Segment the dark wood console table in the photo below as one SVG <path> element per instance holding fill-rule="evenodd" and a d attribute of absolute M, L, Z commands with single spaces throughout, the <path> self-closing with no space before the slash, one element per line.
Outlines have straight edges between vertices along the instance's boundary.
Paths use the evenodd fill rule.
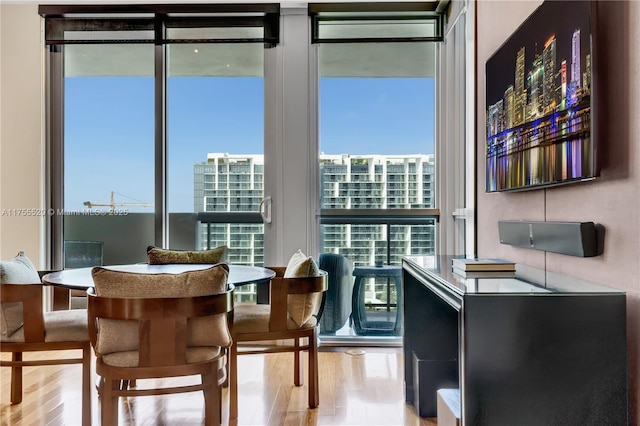
<path fill-rule="evenodd" d="M 626 327 L 626 296 L 624 292 L 590 283 L 583 286 L 571 279 L 545 286 L 526 281 L 516 272 L 516 278 L 463 279 L 451 273 L 451 257 L 445 256 L 407 257 L 403 259 L 405 390 L 406 402 L 414 405 L 422 417 L 435 417 L 436 393 L 438 388 L 459 388 L 461 418 L 463 426 L 478 425 L 628 425 L 628 389 Z"/>

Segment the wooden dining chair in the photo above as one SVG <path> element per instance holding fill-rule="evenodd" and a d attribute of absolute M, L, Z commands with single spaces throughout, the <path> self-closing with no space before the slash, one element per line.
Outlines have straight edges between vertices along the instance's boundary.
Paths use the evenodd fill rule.
<path fill-rule="evenodd" d="M 270 304 L 258 304 L 238 305 L 234 311 L 232 332 L 233 340 L 230 352 L 229 367 L 230 418 L 235 419 L 238 415 L 238 382 L 237 359 L 238 355 L 251 354 L 294 352 L 293 366 L 294 383 L 297 387 L 302 385 L 302 367 L 301 352 L 308 351 L 308 403 L 310 408 L 316 408 L 319 403 L 318 360 L 318 322 L 316 317 L 320 307 L 323 292 L 327 290 L 327 272 L 318 269 L 313 259 L 298 252 L 292 259 L 287 267 L 268 267 L 276 272 L 276 276 L 270 281 Z M 293 344 L 271 345 L 261 345 L 260 350 L 242 345 L 251 342 L 275 341 L 293 339 Z"/>
<path fill-rule="evenodd" d="M 102 425 L 115 425 L 118 420 L 118 400 L 121 395 L 130 397 L 200 391 L 204 392 L 204 425 L 219 425 L 222 417 L 221 386 L 226 378 L 226 356 L 231 340 L 227 315 L 233 308 L 233 289 L 227 289 L 228 265 L 220 264 L 207 269 L 176 274 L 141 274 L 97 268 L 93 270 L 95 293 L 88 292 L 89 335 L 97 357 L 96 370 L 101 379 L 99 387 Z M 201 375 L 201 383 L 188 386 L 163 386 L 151 389 L 137 389 L 120 384 L 126 381 L 175 377 Z"/>
<path fill-rule="evenodd" d="M 17 404 L 22 402 L 22 368 L 27 367 L 50 365 L 82 364 L 82 424 L 87 426 L 91 425 L 91 350 L 87 325 L 87 310 L 43 312 L 43 287 L 38 273 L 29 259 L 21 251 L 13 260 L 0 262 L 0 317 L 2 321 L 2 330 L 0 338 L 0 351 L 13 354 L 11 360 L 0 360 L 0 367 L 11 367 L 11 403 Z M 59 351 L 82 350 L 82 357 L 60 358 Z M 23 353 L 52 351 L 56 354 L 46 354 L 37 359 L 23 359 Z"/>

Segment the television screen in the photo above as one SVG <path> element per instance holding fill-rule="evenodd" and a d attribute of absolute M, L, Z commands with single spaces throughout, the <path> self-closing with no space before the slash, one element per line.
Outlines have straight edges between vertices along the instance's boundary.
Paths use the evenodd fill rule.
<path fill-rule="evenodd" d="M 592 90 L 592 64 L 590 6 L 589 1 L 552 1 L 546 0 L 486 62 L 486 192 L 525 190 L 592 179 L 597 175 L 594 143 L 591 130 L 592 118 L 591 94 Z"/>

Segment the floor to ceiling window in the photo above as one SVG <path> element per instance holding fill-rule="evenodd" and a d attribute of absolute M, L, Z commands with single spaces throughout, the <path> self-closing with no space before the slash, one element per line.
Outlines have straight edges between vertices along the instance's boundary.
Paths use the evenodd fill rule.
<path fill-rule="evenodd" d="M 85 9 L 81 6 L 42 6 L 47 46 L 48 157 L 51 187 L 48 206 L 66 213 L 50 218 L 52 267 L 64 267 L 65 241 L 78 243 L 80 255 L 90 242 L 102 245 L 96 251 L 104 264 L 144 262 L 149 244 L 185 250 L 229 245 L 232 264 L 283 265 L 297 248 L 310 254 L 337 253 L 350 259 L 363 275 L 354 277 L 361 284 L 365 321 L 382 322 L 376 335 L 398 340 L 403 332 L 397 328 L 400 298 L 393 278 L 406 254 L 433 255 L 450 247 L 451 230 L 464 224 L 460 219 L 450 226 L 452 213 L 464 208 L 465 183 L 443 178 L 464 167 L 464 132 L 443 132 L 444 127 L 463 129 L 466 118 L 461 112 L 465 55 L 458 44 L 466 42 L 464 17 L 456 18 L 455 43 L 451 43 L 451 61 L 442 61 L 449 35 L 443 33 L 443 10 L 436 10 L 437 2 L 370 3 L 297 5 L 281 10 L 279 4 L 214 4 L 125 6 L 111 5 Z M 393 276 L 365 275 L 378 265 Z M 253 300 L 251 289 L 241 300 Z"/>
<path fill-rule="evenodd" d="M 319 49 L 320 67 L 320 164 L 321 206 L 325 215 L 344 210 L 377 210 L 378 214 L 390 216 L 399 213 L 423 215 L 425 209 L 435 209 L 435 75 L 434 71 L 435 59 L 433 46 L 425 43 L 354 44 L 322 44 Z M 383 224 L 357 225 L 326 225 L 321 228 L 323 233 L 342 233 L 344 238 L 337 240 L 321 239 L 324 251 L 339 252 L 351 258 L 358 265 L 372 265 L 376 262 L 399 265 L 403 255 L 418 254 L 435 254 L 435 217 L 422 224 L 408 225 L 394 224 L 389 228 Z M 376 70 L 374 76 L 364 68 L 363 64 Z"/>
<path fill-rule="evenodd" d="M 169 228 L 180 227 L 178 218 L 195 214 L 198 221 L 194 247 L 193 236 L 188 232 L 189 240 L 181 243 L 199 249 L 211 248 L 226 245 L 229 249 L 228 262 L 238 264 L 263 266 L 264 262 L 263 223 L 233 223 L 239 215 L 253 214 L 256 222 L 260 221 L 259 210 L 264 192 L 264 47 L 258 43 L 237 44 L 225 43 L 208 44 L 196 43 L 192 44 L 172 44 L 168 46 L 167 114 L 168 118 L 168 207 L 170 220 L 174 219 Z M 252 300 L 255 292 L 251 285 L 235 289 L 238 300 Z M 170 245 L 176 246 L 183 233 L 171 232 Z M 251 36 L 250 30 L 240 28 L 237 36 Z"/>
<path fill-rule="evenodd" d="M 336 335 L 384 336 L 397 337 L 403 333 L 399 326 L 401 305 L 401 258 L 407 255 L 434 255 L 436 251 L 436 224 L 438 213 L 435 195 L 436 42 L 442 38 L 440 16 L 420 9 L 425 5 L 417 5 L 414 10 L 394 9 L 390 3 L 377 10 L 375 4 L 365 13 L 352 5 L 319 5 L 309 7 L 314 15 L 314 37 L 318 44 L 319 104 L 319 174 L 321 218 L 320 235 L 321 252 L 337 253 L 349 259 L 354 265 L 355 284 L 351 318 Z"/>
<path fill-rule="evenodd" d="M 79 6 L 41 6 L 40 13 L 44 16 L 48 49 L 49 138 L 52 188 L 50 206 L 63 214 L 52 217 L 54 266 L 64 268 L 72 252 L 88 265 L 129 263 L 146 261 L 146 248 L 151 245 L 189 250 L 228 245 L 230 263 L 259 265 L 263 263 L 263 229 L 259 209 L 263 197 L 264 143 L 264 51 L 278 42 L 279 5 L 220 5 L 152 5 L 137 7 L 112 5 L 94 8 Z M 100 245 L 100 259 L 87 255 L 91 245 Z"/>
<path fill-rule="evenodd" d="M 77 44 L 65 46 L 63 87 L 64 109 L 64 216 L 63 236 L 65 253 L 63 267 L 91 266 L 104 263 L 104 248 L 118 247 L 118 250 L 107 250 L 107 263 L 125 263 L 130 255 L 137 261 L 143 260 L 146 246 L 154 244 L 153 231 L 154 187 L 154 88 L 153 45 L 140 45 Z M 128 247 L 138 248 L 139 254 L 129 251 Z M 120 243 L 124 240 L 130 241 L 126 247 Z"/>

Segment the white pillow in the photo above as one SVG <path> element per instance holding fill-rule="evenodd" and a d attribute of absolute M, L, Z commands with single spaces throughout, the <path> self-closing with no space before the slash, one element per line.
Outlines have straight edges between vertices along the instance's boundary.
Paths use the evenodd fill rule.
<path fill-rule="evenodd" d="M 307 294 L 293 294 L 288 296 L 288 309 L 289 317 L 300 327 L 304 326 L 318 310 L 322 299 L 322 293 L 311 293 Z M 301 250 L 297 250 L 290 259 L 285 270 L 284 278 L 314 277 L 319 275 L 319 269 L 314 259 L 310 256 L 306 256 Z"/>

